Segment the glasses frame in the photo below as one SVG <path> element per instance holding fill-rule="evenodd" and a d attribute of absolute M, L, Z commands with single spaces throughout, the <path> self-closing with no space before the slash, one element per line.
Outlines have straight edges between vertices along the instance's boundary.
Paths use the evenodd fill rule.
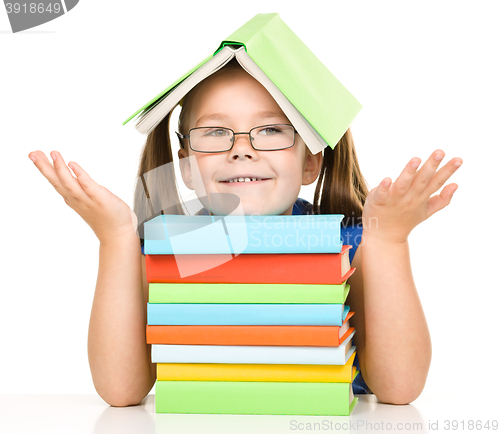
<path fill-rule="evenodd" d="M 175 132 L 179 139 L 189 139 L 188 141 L 190 149 L 194 152 L 205 153 L 219 153 L 231 151 L 234 146 L 235 140 L 235 135 L 248 134 L 249 136 L 249 141 L 253 149 L 257 151 L 277 151 L 281 150 L 288 149 L 294 146 L 295 142 L 295 136 L 298 132 L 293 125 L 289 124 L 276 124 L 272 124 L 262 125 L 254 127 L 247 132 L 236 132 L 230 128 L 226 127 L 219 126 L 215 126 L 197 127 L 190 129 L 187 135 L 180 134 L 179 132 Z M 258 149 L 254 147 L 253 142 L 254 138 L 251 134 L 254 129 L 265 127 L 269 127 L 271 126 L 289 126 L 293 128 L 294 132 L 294 139 L 292 145 L 285 148 L 271 149 Z M 202 129 L 206 129 L 208 128 L 219 128 L 231 131 L 233 135 L 230 141 L 232 142 L 231 147 L 228 149 L 221 151 L 204 151 L 194 150 L 191 144 L 190 135 L 193 130 Z"/>

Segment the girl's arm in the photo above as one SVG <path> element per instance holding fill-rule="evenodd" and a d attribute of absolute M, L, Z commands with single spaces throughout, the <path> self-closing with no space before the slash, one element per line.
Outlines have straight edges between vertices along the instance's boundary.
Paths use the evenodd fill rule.
<path fill-rule="evenodd" d="M 378 187 L 372 190 L 367 198 L 363 212 L 363 236 L 352 263 L 357 270 L 349 280 L 351 289 L 348 302 L 355 314 L 351 320 L 356 330 L 355 340 L 362 374 L 365 381 L 375 395 L 384 403 L 405 404 L 417 399 L 424 387 L 431 360 L 431 340 L 425 317 L 412 274 L 407 236 L 415 226 L 449 204 L 458 186 L 454 184 L 447 185 L 438 196 L 429 197 L 439 189 L 461 164 L 461 159 L 455 158 L 436 172 L 444 152 L 437 149 L 417 173 L 420 159 L 412 159 L 392 186 L 384 179 Z"/>
<path fill-rule="evenodd" d="M 431 360 L 431 340 L 425 317 L 413 279 L 409 255 L 408 241 L 394 245 L 378 240 L 363 236 L 362 243 L 357 250 L 352 265 L 357 269 L 349 280 L 351 287 L 348 303 L 355 314 L 350 321 L 356 330 L 355 339 L 361 371 L 365 381 L 375 395 L 384 403 L 397 404 L 407 404 L 415 400 L 420 394 L 424 387 Z"/>
<path fill-rule="evenodd" d="M 89 363 L 95 388 L 99 395 L 109 404 L 115 406 L 125 406 L 139 404 L 152 388 L 156 379 L 155 365 L 151 363 L 150 345 L 146 345 L 146 311 L 148 295 L 148 284 L 145 278 L 145 266 L 139 239 L 135 233 L 131 232 L 111 240 L 101 242 L 99 254 L 99 268 L 89 327 L 88 342 Z"/>
<path fill-rule="evenodd" d="M 68 163 L 76 177 L 71 174 L 60 153 L 52 151 L 53 166 L 42 151 L 36 151 L 29 154 L 35 165 L 61 196 L 67 205 L 80 215 L 91 228 L 100 241 L 99 268 L 89 327 L 88 344 L 88 353 L 91 372 L 96 391 L 109 405 L 120 406 L 138 404 L 149 392 L 155 380 L 155 367 L 150 360 L 150 348 L 146 343 L 146 303 L 148 296 L 148 284 L 145 277 L 145 261 L 141 253 L 140 240 L 136 234 L 137 218 L 128 205 L 104 187 L 99 185 L 77 164 L 73 162 Z"/>

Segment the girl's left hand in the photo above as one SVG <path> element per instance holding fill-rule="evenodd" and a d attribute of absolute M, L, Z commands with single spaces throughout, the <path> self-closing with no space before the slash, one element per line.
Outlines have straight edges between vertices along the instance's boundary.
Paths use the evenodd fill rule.
<path fill-rule="evenodd" d="M 455 171 L 459 168 L 463 161 L 459 158 L 453 158 L 436 172 L 439 165 L 445 155 L 444 151 L 438 149 L 432 153 L 430 157 L 418 171 L 417 169 L 421 161 L 418 157 L 412 158 L 393 184 L 390 178 L 384 178 L 378 186 L 371 190 L 366 199 L 363 211 L 363 231 L 365 236 L 373 236 L 394 242 L 405 242 L 412 229 L 435 213 L 449 204 L 458 187 L 456 183 L 446 185 L 439 195 L 430 196 L 441 188 Z"/>

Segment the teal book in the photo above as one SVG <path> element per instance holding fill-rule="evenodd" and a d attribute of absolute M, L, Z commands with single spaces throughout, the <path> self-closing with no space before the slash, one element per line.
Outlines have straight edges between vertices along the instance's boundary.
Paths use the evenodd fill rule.
<path fill-rule="evenodd" d="M 154 255 L 191 254 L 232 254 L 317 253 L 340 253 L 342 249 L 341 224 L 344 214 L 297 215 L 221 216 L 165 215 L 161 214 L 144 223 L 144 254 Z"/>
<path fill-rule="evenodd" d="M 343 304 L 229 304 L 207 303 L 192 304 L 176 303 L 172 304 L 166 303 L 156 304 L 148 303 L 147 308 L 147 325 L 306 325 L 329 326 L 341 326 L 351 307 Z"/>
<path fill-rule="evenodd" d="M 156 382 L 155 394 L 156 413 L 221 414 L 287 415 L 332 416 L 349 416 L 353 410 L 358 400 L 353 394 L 352 383 L 319 383 L 297 382 L 244 382 L 222 381 L 172 381 L 160 380 Z"/>

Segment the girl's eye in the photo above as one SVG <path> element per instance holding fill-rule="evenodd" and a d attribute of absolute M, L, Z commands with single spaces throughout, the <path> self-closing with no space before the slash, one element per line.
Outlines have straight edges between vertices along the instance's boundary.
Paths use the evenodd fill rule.
<path fill-rule="evenodd" d="M 282 132 L 280 128 L 275 126 L 271 127 L 267 127 L 260 130 L 259 129 L 259 134 L 261 133 L 264 135 L 274 135 L 279 133 Z"/>
<path fill-rule="evenodd" d="M 213 130 L 208 130 L 205 135 L 211 136 L 214 137 L 224 137 L 229 135 L 231 133 L 227 130 L 223 129 L 211 129 Z"/>

